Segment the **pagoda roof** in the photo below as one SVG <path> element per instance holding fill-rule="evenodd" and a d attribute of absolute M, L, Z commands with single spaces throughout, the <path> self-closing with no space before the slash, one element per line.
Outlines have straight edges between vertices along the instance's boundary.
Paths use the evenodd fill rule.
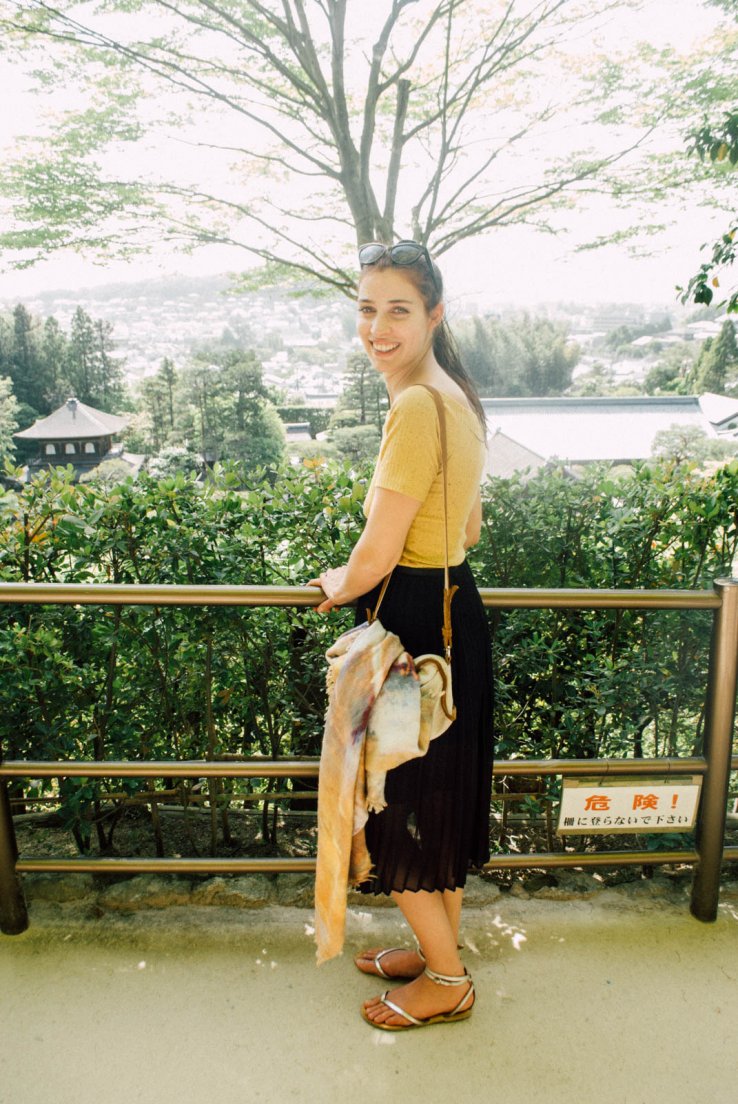
<path fill-rule="evenodd" d="M 47 416 L 38 420 L 26 429 L 12 435 L 16 438 L 38 440 L 55 440 L 97 438 L 109 436 L 125 428 L 129 422 L 127 418 L 95 409 L 72 397 L 56 410 Z"/>

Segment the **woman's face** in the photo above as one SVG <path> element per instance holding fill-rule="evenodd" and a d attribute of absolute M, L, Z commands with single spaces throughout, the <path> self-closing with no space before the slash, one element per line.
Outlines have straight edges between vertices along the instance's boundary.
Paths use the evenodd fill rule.
<path fill-rule="evenodd" d="M 369 269 L 362 275 L 359 286 L 357 332 L 373 365 L 387 377 L 404 376 L 422 363 L 431 350 L 433 332 L 443 315 L 442 303 L 429 313 L 421 296 L 411 279 L 397 266 L 381 269 Z"/>

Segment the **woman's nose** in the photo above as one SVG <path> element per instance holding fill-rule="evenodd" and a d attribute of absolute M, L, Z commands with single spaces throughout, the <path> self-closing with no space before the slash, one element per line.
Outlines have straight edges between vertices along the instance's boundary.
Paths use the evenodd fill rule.
<path fill-rule="evenodd" d="M 386 316 L 377 313 L 372 320 L 371 327 L 371 331 L 372 335 L 381 334 L 390 328 L 390 323 Z"/>

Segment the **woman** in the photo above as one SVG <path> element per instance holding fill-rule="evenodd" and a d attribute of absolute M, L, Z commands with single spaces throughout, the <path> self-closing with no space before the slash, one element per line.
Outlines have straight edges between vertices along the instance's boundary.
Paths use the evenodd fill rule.
<path fill-rule="evenodd" d="M 378 814 L 370 813 L 365 835 L 373 867 L 362 892 L 391 894 L 415 934 L 418 950 L 372 948 L 355 959 L 358 969 L 385 978 L 409 979 L 408 983 L 365 1002 L 361 1014 L 376 1028 L 396 1030 L 468 1017 L 474 1002 L 474 987 L 460 959 L 458 941 L 463 892 L 468 867 L 489 859 L 489 813 L 492 759 L 492 671 L 489 631 L 476 585 L 464 551 L 478 540 L 481 526 L 480 484 L 486 449 L 485 415 L 472 382 L 462 366 L 444 319 L 441 273 L 424 247 L 410 241 L 387 247 L 374 243 L 360 248 L 361 272 L 358 293 L 358 333 L 374 367 L 383 375 L 390 401 L 378 461 L 363 505 L 367 523 L 346 565 L 325 571 L 309 585 L 320 585 L 326 597 L 317 612 L 356 602 L 356 625 L 365 620 L 367 607 L 374 608 L 384 575 L 392 573 L 379 616 L 384 628 L 397 634 L 410 655 L 441 652 L 444 539 L 443 495 L 438 417 L 432 394 L 417 384 L 429 384 L 441 392 L 446 418 L 450 584 L 459 586 L 452 603 L 452 681 L 457 717 L 446 732 L 432 741 L 428 753 L 387 773 L 385 793 L 388 807 Z"/>

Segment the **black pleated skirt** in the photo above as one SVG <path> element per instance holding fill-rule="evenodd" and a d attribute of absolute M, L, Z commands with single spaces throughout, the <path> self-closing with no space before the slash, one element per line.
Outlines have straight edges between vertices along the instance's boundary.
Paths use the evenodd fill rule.
<path fill-rule="evenodd" d="M 457 717 L 446 732 L 432 741 L 427 754 L 387 772 L 385 791 L 387 807 L 378 814 L 370 813 L 366 829 L 367 844 L 373 865 L 371 877 L 359 887 L 362 892 L 380 894 L 409 890 L 444 891 L 464 887 L 469 868 L 483 865 L 489 858 L 490 807 L 493 754 L 493 674 L 489 626 L 471 569 L 466 561 L 449 568 L 451 585 L 459 585 L 451 605 L 453 641 L 452 656 L 452 681 Z M 443 653 L 443 568 L 395 567 L 377 617 L 386 629 L 397 634 L 410 654 Z M 357 600 L 355 624 L 367 620 L 366 607 L 374 608 L 380 585 Z"/>

